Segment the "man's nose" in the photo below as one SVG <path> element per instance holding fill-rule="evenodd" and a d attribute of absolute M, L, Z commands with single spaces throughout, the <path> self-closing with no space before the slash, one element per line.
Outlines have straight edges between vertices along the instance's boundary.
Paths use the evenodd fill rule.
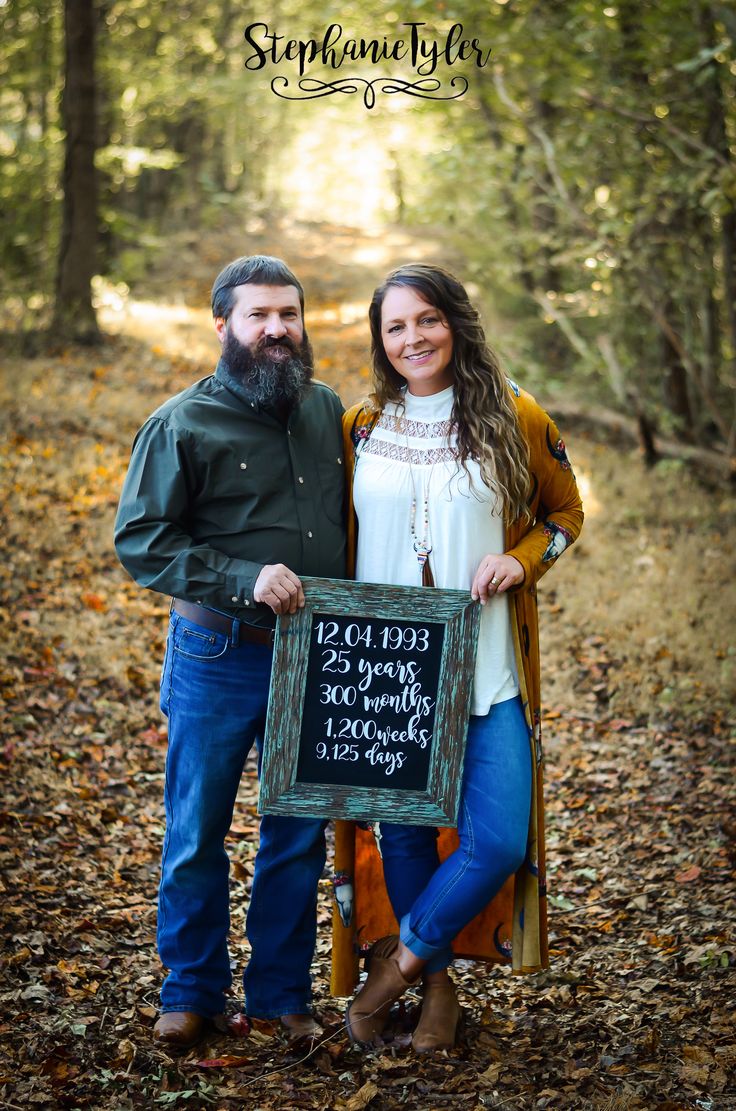
<path fill-rule="evenodd" d="M 272 313 L 267 317 L 265 331 L 268 336 L 279 338 L 285 335 L 287 331 L 286 327 L 281 317 L 278 313 Z"/>

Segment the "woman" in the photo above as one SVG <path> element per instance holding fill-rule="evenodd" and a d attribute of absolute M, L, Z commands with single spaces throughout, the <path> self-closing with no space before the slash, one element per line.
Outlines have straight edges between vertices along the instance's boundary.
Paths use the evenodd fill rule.
<path fill-rule="evenodd" d="M 376 290 L 369 311 L 376 390 L 373 405 L 355 407 L 345 415 L 344 426 L 354 465 L 350 529 L 357 529 L 354 576 L 360 581 L 466 589 L 483 605 L 459 813 L 456 850 L 439 863 L 436 829 L 380 823 L 385 882 L 401 935 L 384 937 L 372 947 L 367 979 L 345 1014 L 351 1039 L 367 1045 L 379 1039 L 392 1004 L 412 985 L 422 981 L 422 1010 L 412 1042 L 418 1052 L 454 1046 L 462 1014 L 448 972 L 454 938 L 526 863 L 526 876 L 517 882 L 516 903 L 522 912 L 515 933 L 515 967 L 538 967 L 547 961 L 540 895 L 529 899 L 529 874 L 541 870 L 541 763 L 529 738 L 538 722 L 538 664 L 534 584 L 580 532 L 582 511 L 575 480 L 555 425 L 534 400 L 505 378 L 486 342 L 479 318 L 460 282 L 437 266 L 419 264 L 400 267 Z"/>

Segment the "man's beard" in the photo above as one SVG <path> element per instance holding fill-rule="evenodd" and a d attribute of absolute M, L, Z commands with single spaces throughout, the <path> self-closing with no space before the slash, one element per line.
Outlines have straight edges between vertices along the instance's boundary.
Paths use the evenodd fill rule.
<path fill-rule="evenodd" d="M 244 385 L 253 401 L 261 405 L 294 407 L 302 398 L 313 375 L 313 359 L 311 346 L 305 332 L 301 345 L 297 345 L 286 336 L 276 339 L 268 336 L 252 347 L 242 344 L 228 327 L 222 350 L 222 357 L 231 375 Z M 266 352 L 271 346 L 278 346 L 288 349 L 292 354 L 286 359 L 273 359 Z"/>

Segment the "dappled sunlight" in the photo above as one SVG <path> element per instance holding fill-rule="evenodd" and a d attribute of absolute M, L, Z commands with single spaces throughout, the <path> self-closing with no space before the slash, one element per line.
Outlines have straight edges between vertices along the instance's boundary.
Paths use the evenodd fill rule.
<path fill-rule="evenodd" d="M 592 480 L 590 473 L 582 469 L 577 464 L 575 467 L 575 475 L 582 500 L 586 518 L 588 520 L 597 516 L 601 510 L 601 504 L 594 491 Z"/>
<path fill-rule="evenodd" d="M 309 219 L 329 218 L 358 226 L 372 225 L 392 215 L 397 205 L 389 184 L 390 164 L 385 149 L 365 125 L 351 126 L 344 120 L 334 120 L 332 128 L 318 125 L 293 137 L 288 165 L 283 168 L 280 185 L 283 193 L 295 206 L 301 217 Z"/>
<path fill-rule="evenodd" d="M 209 365 L 218 357 L 219 347 L 214 331 L 210 307 L 193 308 L 185 304 L 132 298 L 113 291 L 99 299 L 98 316 L 103 330 L 111 334 L 125 335 L 151 344 L 155 353 L 176 357 L 183 357 Z"/>
<path fill-rule="evenodd" d="M 402 218 L 405 200 L 414 194 L 417 182 L 415 170 L 421 163 L 423 155 L 436 148 L 439 120 L 417 110 L 414 105 L 395 102 L 384 104 L 368 114 L 357 100 L 334 106 L 293 105 L 291 134 L 288 148 L 275 158 L 269 168 L 274 184 L 291 209 L 303 219 L 327 219 L 362 228 L 375 227 Z M 370 256 L 360 260 L 369 265 L 382 264 L 381 245 L 377 243 Z"/>
<path fill-rule="evenodd" d="M 342 324 L 349 324 L 357 322 L 367 322 L 368 301 L 352 302 L 347 301 L 319 309 L 311 309 L 308 313 L 308 320 L 313 325 L 317 325 L 338 322 Z"/>

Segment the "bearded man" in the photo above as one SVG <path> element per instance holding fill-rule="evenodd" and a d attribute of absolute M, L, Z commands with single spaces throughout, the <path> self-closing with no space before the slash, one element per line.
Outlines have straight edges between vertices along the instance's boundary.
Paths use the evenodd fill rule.
<path fill-rule="evenodd" d="M 169 722 L 165 790 L 166 833 L 163 847 L 157 936 L 160 958 L 169 971 L 161 992 L 161 1014 L 153 1031 L 157 1042 L 185 1049 L 200 1039 L 208 1020 L 222 1013 L 231 978 L 227 941 L 229 926 L 228 857 L 224 846 L 246 757 L 255 741 L 259 747 L 265 723 L 276 615 L 294 612 L 305 603 L 299 575 L 345 576 L 341 404 L 334 391 L 312 380 L 312 355 L 303 320 L 304 296 L 300 283 L 282 261 L 265 255 L 236 259 L 219 274 L 212 289 L 212 310 L 222 350 L 215 372 L 164 403 L 148 419 L 136 437 L 115 525 L 115 544 L 121 562 L 139 584 L 172 596 L 170 624 L 161 681 L 161 707 Z M 278 1018 L 292 1035 L 319 1032 L 311 1011 L 310 966 L 316 938 L 316 894 L 325 859 L 324 821 L 265 815 L 262 819 L 246 928 L 252 952 L 244 976 L 246 1011 L 251 1017 Z"/>

